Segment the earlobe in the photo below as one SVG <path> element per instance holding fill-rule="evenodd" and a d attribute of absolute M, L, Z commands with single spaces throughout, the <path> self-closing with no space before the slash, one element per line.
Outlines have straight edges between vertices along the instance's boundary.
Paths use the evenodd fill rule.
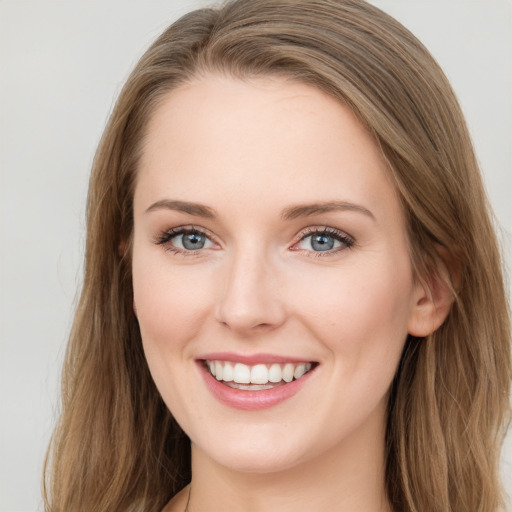
<path fill-rule="evenodd" d="M 434 275 L 430 275 L 427 279 L 417 282 L 415 292 L 414 304 L 409 321 L 408 330 L 409 334 L 416 337 L 424 337 L 430 335 L 442 325 L 449 313 L 455 298 L 455 294 L 452 279 L 453 274 L 448 271 L 447 266 L 440 258 L 437 263 L 437 270 Z"/>

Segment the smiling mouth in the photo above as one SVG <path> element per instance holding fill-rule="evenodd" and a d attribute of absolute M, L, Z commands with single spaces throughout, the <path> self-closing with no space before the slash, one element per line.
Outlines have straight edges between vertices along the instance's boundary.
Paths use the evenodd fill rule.
<path fill-rule="evenodd" d="M 297 363 L 280 363 L 247 365 L 243 363 L 235 363 L 227 361 L 215 360 L 202 360 L 203 364 L 207 371 L 217 380 L 229 387 L 237 389 L 254 391 L 272 389 L 292 382 L 301 378 L 317 366 L 317 362 Z"/>

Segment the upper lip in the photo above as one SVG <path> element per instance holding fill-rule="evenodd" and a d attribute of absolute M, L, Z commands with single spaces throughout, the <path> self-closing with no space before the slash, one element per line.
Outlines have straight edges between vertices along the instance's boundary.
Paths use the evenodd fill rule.
<path fill-rule="evenodd" d="M 263 364 L 282 363 L 302 363 L 315 362 L 310 359 L 273 354 L 269 353 L 243 354 L 228 352 L 215 352 L 211 353 L 203 354 L 197 357 L 197 360 L 209 360 L 226 361 L 236 363 L 242 363 L 248 365 L 254 365 L 259 363 Z"/>

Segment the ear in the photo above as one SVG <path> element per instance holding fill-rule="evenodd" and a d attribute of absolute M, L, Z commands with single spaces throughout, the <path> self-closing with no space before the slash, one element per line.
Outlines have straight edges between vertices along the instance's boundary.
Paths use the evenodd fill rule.
<path fill-rule="evenodd" d="M 447 317 L 455 298 L 455 288 L 457 288 L 459 279 L 455 271 L 455 265 L 450 264 L 448 252 L 443 248 L 438 247 L 437 250 L 439 257 L 436 258 L 435 267 L 426 278 L 417 281 L 414 293 L 414 300 L 413 309 L 409 318 L 408 333 L 416 337 L 424 337 L 430 335 L 440 327 Z"/>

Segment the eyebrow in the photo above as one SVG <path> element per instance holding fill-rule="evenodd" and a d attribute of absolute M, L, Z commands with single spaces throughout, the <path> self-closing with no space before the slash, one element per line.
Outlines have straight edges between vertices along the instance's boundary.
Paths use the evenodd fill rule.
<path fill-rule="evenodd" d="M 164 199 L 156 202 L 147 208 L 146 212 L 148 212 L 160 209 L 165 209 L 178 211 L 186 213 L 190 215 L 212 219 L 217 216 L 215 210 L 202 204 L 183 201 L 166 199 Z"/>
<path fill-rule="evenodd" d="M 317 215 L 334 211 L 353 211 L 361 213 L 375 220 L 373 213 L 365 207 L 357 204 L 344 201 L 331 201 L 324 202 L 291 206 L 284 209 L 281 214 L 282 220 L 290 220 Z M 217 217 L 217 212 L 212 208 L 198 203 L 176 200 L 164 199 L 156 202 L 147 208 L 146 212 L 162 209 L 166 209 L 183 212 L 193 216 L 203 217 L 204 218 L 213 219 Z"/>
<path fill-rule="evenodd" d="M 344 201 L 331 201 L 325 202 L 293 206 L 284 209 L 281 216 L 283 220 L 288 220 L 317 215 L 334 211 L 352 211 L 361 213 L 369 217 L 374 220 L 376 220 L 372 212 L 366 208 L 360 205 Z"/>

